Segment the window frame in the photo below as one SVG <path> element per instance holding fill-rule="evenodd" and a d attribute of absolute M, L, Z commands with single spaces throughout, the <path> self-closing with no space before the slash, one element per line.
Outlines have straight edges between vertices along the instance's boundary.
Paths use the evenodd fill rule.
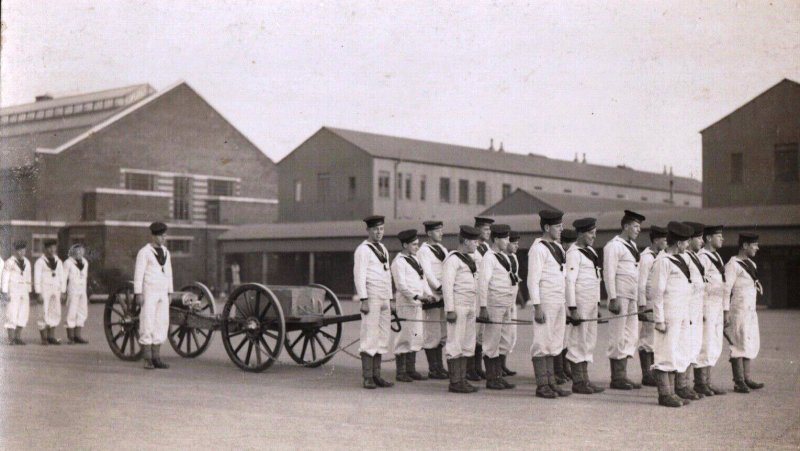
<path fill-rule="evenodd" d="M 452 196 L 451 195 L 451 181 L 449 177 L 440 177 L 440 181 L 439 188 L 440 194 L 439 198 L 441 203 L 451 203 Z"/>
<path fill-rule="evenodd" d="M 485 181 L 476 181 L 476 201 L 477 205 L 487 205 L 487 185 Z"/>
<path fill-rule="evenodd" d="M 730 173 L 729 184 L 742 184 L 744 181 L 744 171 L 743 152 L 734 152 L 730 154 Z"/>
<path fill-rule="evenodd" d="M 389 171 L 379 171 L 378 176 L 378 197 L 380 198 L 387 199 L 391 197 L 391 175 Z"/>
<path fill-rule="evenodd" d="M 170 253 L 171 257 L 188 257 L 192 255 L 194 237 L 190 236 L 174 236 L 168 235 L 166 239 L 165 245 Z M 184 242 L 188 243 L 188 251 L 177 250 L 170 244 L 177 241 Z"/>
<path fill-rule="evenodd" d="M 781 144 L 776 145 L 773 153 L 774 167 L 773 165 L 774 175 L 774 181 L 781 183 L 795 183 L 800 181 L 800 169 L 798 159 L 798 144 L 793 143 Z M 783 161 L 778 160 L 781 155 L 783 156 Z"/>

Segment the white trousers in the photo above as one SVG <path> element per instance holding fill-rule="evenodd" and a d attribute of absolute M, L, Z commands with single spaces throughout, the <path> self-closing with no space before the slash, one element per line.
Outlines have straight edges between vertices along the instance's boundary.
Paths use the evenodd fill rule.
<path fill-rule="evenodd" d="M 714 366 L 717 362 L 722 352 L 724 320 L 722 304 L 722 299 L 715 300 L 709 299 L 704 306 L 704 316 L 702 346 L 696 361 L 698 367 L 705 367 Z"/>
<path fill-rule="evenodd" d="M 456 305 L 454 309 L 457 316 L 455 323 L 447 323 L 447 340 L 445 348 L 447 359 L 452 359 L 462 357 L 472 357 L 474 354 L 476 339 L 476 316 L 474 307 L 468 306 L 460 306 Z"/>
<path fill-rule="evenodd" d="M 83 327 L 88 316 L 88 298 L 86 292 L 73 293 L 68 291 L 67 298 L 67 308 L 66 323 L 68 328 Z"/>
<path fill-rule="evenodd" d="M 423 323 L 414 321 L 401 322 L 401 331 L 395 335 L 394 350 L 394 354 L 416 352 L 422 349 L 424 340 L 423 333 Z M 419 320 L 423 320 L 423 311 L 421 305 L 397 304 L 397 314 L 399 318 Z"/>
<path fill-rule="evenodd" d="M 506 327 L 502 329 L 502 334 L 500 347 L 501 347 L 501 354 L 505 355 L 512 352 L 517 340 L 517 325 L 512 325 Z M 511 319 L 516 321 L 517 317 L 517 308 L 516 303 L 511 306 Z M 508 350 L 505 352 L 502 351 L 504 349 Z"/>
<path fill-rule="evenodd" d="M 682 311 L 678 310 L 671 314 L 665 313 L 665 322 L 667 329 L 666 333 L 655 331 L 654 340 L 654 362 L 652 369 L 668 372 L 676 371 L 681 372 L 685 372 L 691 361 L 689 353 L 690 335 L 690 328 L 689 324 L 688 311 Z"/>
<path fill-rule="evenodd" d="M 530 349 L 532 357 L 556 356 L 562 352 L 563 348 L 565 330 L 566 314 L 566 305 L 563 303 L 544 303 L 540 304 L 545 316 L 545 320 L 544 324 L 540 324 L 535 321 L 535 307 L 532 313 L 533 319 L 533 341 Z"/>
<path fill-rule="evenodd" d="M 754 306 L 749 309 L 738 309 L 731 308 L 729 315 L 730 317 L 731 325 L 728 330 L 729 337 L 732 343 L 730 346 L 730 358 L 741 358 L 754 359 L 758 354 L 760 347 L 760 334 L 757 314 Z"/>
<path fill-rule="evenodd" d="M 367 302 L 369 306 L 369 313 L 365 315 L 363 313 L 360 328 L 360 343 L 359 352 L 373 356 L 376 354 L 387 354 L 389 351 L 389 347 L 391 332 L 391 308 L 389 299 L 369 298 Z M 403 323 L 403 329 L 407 323 Z"/>
<path fill-rule="evenodd" d="M 41 295 L 44 301 L 42 305 L 38 305 L 37 324 L 40 330 L 49 327 L 57 327 L 61 320 L 61 291 L 56 287 L 55 289 L 47 288 L 43 288 Z"/>
<path fill-rule="evenodd" d="M 486 357 L 491 358 L 497 357 L 501 354 L 506 355 L 510 349 L 510 341 L 502 339 L 509 336 L 509 329 L 514 326 L 507 324 L 485 324 L 483 343 L 483 353 Z M 511 323 L 512 311 L 513 306 L 493 306 L 489 305 L 487 309 L 490 321 L 501 323 Z"/>
<path fill-rule="evenodd" d="M 690 333 L 691 337 L 690 354 L 692 364 L 696 364 L 703 344 L 703 335 L 704 325 L 703 321 L 704 315 L 704 310 L 703 295 L 701 294 L 698 296 L 693 296 L 690 305 Z"/>
<path fill-rule="evenodd" d="M 169 305 L 170 303 L 169 294 L 165 291 L 161 293 L 153 293 L 145 291 L 143 294 L 143 304 L 141 309 L 139 327 L 139 342 L 143 345 L 159 345 L 166 341 L 168 332 L 169 322 Z"/>
<path fill-rule="evenodd" d="M 597 321 L 590 321 L 586 322 L 582 322 L 578 325 L 569 327 L 567 353 L 566 358 L 573 363 L 589 362 L 593 362 L 593 353 L 596 347 L 597 335 Z M 598 306 L 596 302 L 577 304 L 577 313 L 579 318 L 584 319 L 593 319 L 597 318 L 598 310 Z"/>
<path fill-rule="evenodd" d="M 654 331 L 655 322 L 645 322 L 639 321 L 639 328 L 638 349 L 651 353 L 654 352 Z M 648 302 L 645 309 L 653 309 L 652 304 Z M 650 316 L 652 319 L 652 314 Z"/>
<path fill-rule="evenodd" d="M 423 347 L 426 349 L 433 349 L 438 347 L 442 342 L 442 340 L 446 334 L 446 324 L 442 323 L 427 322 L 422 324 L 423 332 Z M 444 308 L 434 308 L 436 309 L 423 310 L 423 319 L 427 321 L 444 321 L 445 319 Z"/>
<path fill-rule="evenodd" d="M 608 358 L 617 360 L 635 356 L 638 339 L 639 320 L 636 315 L 609 320 L 609 342 L 607 350 L 607 354 Z M 618 298 L 620 309 L 620 315 L 634 313 L 638 311 L 637 303 L 634 299 Z"/>
<path fill-rule="evenodd" d="M 24 291 L 10 291 L 9 295 L 9 301 L 6 307 L 6 315 L 5 328 L 10 329 L 14 329 L 17 327 L 26 327 L 29 318 L 30 304 L 29 294 Z"/>

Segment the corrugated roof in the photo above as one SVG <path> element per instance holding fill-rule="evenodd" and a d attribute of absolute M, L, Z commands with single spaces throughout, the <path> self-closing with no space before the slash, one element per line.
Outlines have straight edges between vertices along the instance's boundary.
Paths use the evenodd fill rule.
<path fill-rule="evenodd" d="M 647 217 L 642 229 L 647 230 L 653 224 L 664 226 L 671 220 L 700 222 L 706 224 L 723 224 L 727 227 L 736 228 L 756 228 L 791 226 L 800 227 L 800 205 L 727 207 L 703 209 L 695 208 L 685 208 L 636 210 Z M 365 236 L 365 227 L 363 221 L 325 221 L 320 222 L 259 224 L 252 224 L 237 226 L 222 234 L 219 240 L 252 240 L 317 239 Z M 493 217 L 497 222 L 508 224 L 515 230 L 523 232 L 539 232 L 539 215 L 508 215 Z M 619 229 L 622 210 L 613 210 L 600 214 L 596 214 L 598 229 L 605 231 Z M 386 236 L 392 236 L 405 229 L 416 228 L 423 231 L 422 221 L 400 220 L 386 222 Z M 444 233 L 451 235 L 457 234 L 459 224 L 473 224 L 473 217 L 465 217 L 444 220 Z M 565 214 L 564 223 L 571 224 L 575 219 L 591 215 L 585 211 Z"/>
<path fill-rule="evenodd" d="M 666 203 L 660 204 L 622 199 L 612 199 L 608 198 L 580 196 L 567 194 L 542 192 L 537 191 L 533 193 L 518 188 L 511 195 L 485 210 L 481 215 L 535 214 L 542 209 L 556 209 L 568 213 L 572 212 L 597 213 L 608 211 L 620 211 L 625 210 L 676 208 L 675 205 Z M 661 198 L 656 200 L 660 202 Z"/>
<path fill-rule="evenodd" d="M 133 94 L 140 94 L 137 98 L 132 100 L 136 101 L 151 94 L 156 91 L 148 84 L 137 84 L 123 87 L 81 94 L 57 97 L 52 99 L 0 108 L 0 116 L 35 111 L 69 105 L 112 98 L 127 96 Z"/>
<path fill-rule="evenodd" d="M 335 128 L 322 127 L 356 146 L 374 157 L 469 168 L 510 173 L 620 185 L 668 191 L 670 187 L 670 175 L 620 168 L 505 152 L 492 152 L 485 149 L 413 139 Z M 703 186 L 699 180 L 683 177 L 674 177 L 674 191 L 678 192 L 701 195 Z"/>

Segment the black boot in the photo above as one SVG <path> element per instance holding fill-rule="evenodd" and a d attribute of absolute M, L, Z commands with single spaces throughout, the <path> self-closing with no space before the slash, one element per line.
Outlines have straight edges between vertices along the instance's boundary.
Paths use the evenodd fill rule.
<path fill-rule="evenodd" d="M 465 385 L 461 383 L 461 373 L 459 370 L 459 365 L 461 361 L 460 357 L 455 359 L 449 359 L 447 360 L 449 371 L 449 378 L 450 382 L 449 384 L 448 391 L 454 393 L 473 393 Z"/>
<path fill-rule="evenodd" d="M 40 332 L 40 344 L 45 346 L 49 345 L 47 327 L 44 328 L 39 330 Z"/>
<path fill-rule="evenodd" d="M 438 369 L 440 374 L 444 376 L 445 379 L 449 377 L 449 373 L 447 369 L 446 370 L 444 366 L 443 351 L 444 345 L 440 344 L 436 349 L 436 360 Z"/>
<path fill-rule="evenodd" d="M 642 386 L 650 386 L 654 387 L 657 386 L 657 382 L 654 377 L 650 369 L 654 362 L 651 358 L 653 354 L 645 350 L 639 350 L 639 354 L 642 376 Z"/>
<path fill-rule="evenodd" d="M 560 359 L 562 363 L 563 373 L 567 381 L 571 381 L 573 380 L 571 368 L 569 362 L 566 357 L 568 352 L 568 348 L 564 348 L 560 356 Z"/>
<path fill-rule="evenodd" d="M 625 378 L 625 374 L 624 367 L 621 365 L 624 363 L 624 359 L 610 359 L 611 379 L 610 388 L 614 389 L 623 390 L 630 390 L 634 388 L 626 382 Z"/>
<path fill-rule="evenodd" d="M 17 345 L 26 345 L 26 342 L 21 339 L 22 327 L 18 326 L 17 326 L 14 332 L 14 344 Z"/>
<path fill-rule="evenodd" d="M 427 380 L 428 378 L 420 373 L 416 369 L 416 359 L 417 351 L 412 351 L 406 354 L 406 374 L 414 380 L 420 381 L 423 380 Z"/>
<path fill-rule="evenodd" d="M 467 381 L 480 381 L 481 379 L 477 372 L 475 365 L 475 359 L 473 355 L 469 357 L 465 357 L 466 359 L 465 369 L 466 373 L 465 377 Z"/>
<path fill-rule="evenodd" d="M 623 378 L 626 383 L 631 386 L 632 389 L 641 389 L 642 385 L 638 383 L 633 382 L 632 380 L 627 377 L 627 369 L 628 357 L 624 357 L 626 358 L 620 359 L 620 366 Z"/>
<path fill-rule="evenodd" d="M 537 385 L 536 392 L 536 396 L 541 398 L 552 399 L 559 397 L 552 389 L 549 384 L 549 380 L 548 378 L 546 357 L 533 357 L 532 359 L 536 385 Z"/>
<path fill-rule="evenodd" d="M 668 372 L 668 378 L 670 394 L 671 398 L 678 401 L 684 406 L 689 405 L 691 401 L 688 399 L 684 399 L 678 396 L 675 389 L 677 387 L 679 379 L 678 377 L 680 373 L 676 371 Z"/>
<path fill-rule="evenodd" d="M 589 361 L 584 361 L 580 363 L 580 367 L 582 372 L 583 379 L 586 381 L 586 385 L 593 390 L 594 393 L 602 393 L 605 389 L 596 385 L 592 383 L 589 377 L 588 368 Z"/>
<path fill-rule="evenodd" d="M 700 368 L 694 367 L 694 391 L 700 395 L 707 396 L 712 396 L 715 394 L 710 388 L 707 384 L 707 382 L 704 377 L 705 373 L 705 368 Z"/>
<path fill-rule="evenodd" d="M 157 369 L 168 369 L 169 365 L 164 362 L 160 359 L 160 349 L 161 345 L 159 344 L 157 345 L 152 345 L 151 348 L 153 364 Z"/>
<path fill-rule="evenodd" d="M 727 393 L 726 391 L 713 385 L 710 380 L 711 378 L 710 372 L 712 367 L 704 367 L 704 379 L 705 383 L 714 394 L 715 395 L 723 395 Z"/>
<path fill-rule="evenodd" d="M 698 394 L 692 390 L 691 391 L 689 385 L 688 368 L 687 371 L 681 372 L 677 372 L 675 378 L 675 394 L 679 397 L 685 400 L 696 400 L 700 399 Z"/>
<path fill-rule="evenodd" d="M 475 349 L 474 359 L 475 371 L 478 377 L 482 380 L 486 380 L 486 374 L 482 368 L 483 357 L 482 348 L 482 344 L 476 344 Z"/>
<path fill-rule="evenodd" d="M 500 382 L 500 370 L 498 372 L 494 361 L 499 361 L 499 358 L 492 358 L 484 357 L 484 360 L 486 368 L 486 388 L 493 390 L 502 390 L 506 388 L 505 385 Z"/>
<path fill-rule="evenodd" d="M 55 327 L 48 327 L 47 330 L 47 340 L 50 345 L 60 345 L 61 341 L 55 337 Z"/>
<path fill-rule="evenodd" d="M 372 369 L 373 365 L 373 357 L 366 353 L 360 353 L 362 368 L 363 388 L 368 389 L 373 389 L 377 388 L 377 387 L 373 378 L 373 373 Z"/>
<path fill-rule="evenodd" d="M 395 383 L 384 380 L 381 376 L 381 365 L 382 355 L 377 353 L 373 357 L 373 378 L 375 383 L 377 387 L 385 388 L 392 387 Z"/>
<path fill-rule="evenodd" d="M 581 367 L 582 363 L 575 363 L 567 360 L 568 364 L 573 368 L 571 372 L 573 376 L 572 391 L 573 393 L 582 394 L 594 394 L 594 390 L 588 386 L 587 382 L 583 377 L 583 373 Z"/>
<path fill-rule="evenodd" d="M 414 380 L 408 373 L 407 362 L 407 358 L 408 354 L 404 353 L 395 353 L 396 373 L 396 382 L 413 382 Z"/>
<path fill-rule="evenodd" d="M 571 396 L 571 391 L 568 391 L 561 388 L 556 384 L 556 380 L 554 368 L 555 364 L 555 359 L 560 358 L 560 354 L 556 356 L 546 356 L 546 362 L 547 368 L 548 380 L 551 390 L 561 397 Z"/>
<path fill-rule="evenodd" d="M 551 357 L 553 364 L 552 370 L 554 375 L 555 385 L 561 385 L 566 384 L 567 380 L 564 369 L 564 361 L 562 360 L 562 356 L 563 355 L 559 354 Z"/>
<path fill-rule="evenodd" d="M 750 376 L 750 359 L 742 358 L 743 365 L 743 369 L 744 381 L 748 388 L 755 390 L 760 389 L 764 387 L 763 383 L 752 380 Z"/>
<path fill-rule="evenodd" d="M 75 344 L 74 337 L 74 328 L 71 328 L 67 327 L 66 330 L 67 340 L 68 338 L 67 345 L 71 345 Z"/>
<path fill-rule="evenodd" d="M 658 402 L 661 406 L 677 408 L 684 406 L 680 399 L 672 395 L 672 388 L 669 375 L 668 373 L 658 370 L 653 370 L 654 377 L 657 383 L 658 391 Z"/>
<path fill-rule="evenodd" d="M 517 374 L 515 371 L 510 370 L 507 366 L 507 355 L 505 354 L 501 354 L 500 356 L 501 362 L 501 366 L 503 374 L 503 377 L 507 377 L 514 376 Z"/>
<path fill-rule="evenodd" d="M 152 360 L 152 353 L 150 345 L 142 345 L 143 351 L 144 365 L 144 369 L 151 370 L 156 369 Z"/>
<path fill-rule="evenodd" d="M 88 341 L 83 338 L 81 333 L 82 331 L 82 327 L 76 327 L 74 331 L 75 343 L 80 344 L 88 344 Z"/>
<path fill-rule="evenodd" d="M 439 367 L 440 363 L 438 359 L 439 359 L 438 348 L 434 348 L 432 349 L 425 349 L 426 358 L 428 363 L 429 372 L 428 373 L 428 377 L 433 380 L 444 380 L 448 379 L 448 375 L 442 373 Z"/>
<path fill-rule="evenodd" d="M 15 338 L 15 329 L 11 328 L 7 329 L 8 340 L 8 344 L 11 345 L 16 345 Z"/>

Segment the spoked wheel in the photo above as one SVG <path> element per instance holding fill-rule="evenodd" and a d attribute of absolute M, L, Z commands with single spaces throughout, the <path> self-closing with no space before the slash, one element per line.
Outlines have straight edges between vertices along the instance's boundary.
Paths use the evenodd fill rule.
<path fill-rule="evenodd" d="M 213 330 L 197 328 L 186 325 L 176 325 L 170 324 L 168 338 L 171 345 L 175 352 L 179 355 L 186 358 L 193 358 L 202 354 L 208 347 L 212 338 Z M 195 283 L 181 288 L 181 291 L 194 293 L 201 304 L 200 308 L 194 311 L 201 314 L 212 316 L 216 315 L 217 309 L 213 295 L 205 285 L 196 281 Z"/>
<path fill-rule="evenodd" d="M 221 331 L 224 347 L 232 362 L 245 371 L 260 372 L 270 367 L 277 359 L 280 354 L 285 337 L 285 319 L 281 306 L 273 292 L 263 285 L 251 283 L 242 285 L 232 292 L 225 305 L 222 315 Z"/>
<path fill-rule="evenodd" d="M 136 303 L 132 283 L 128 283 L 109 296 L 104 309 L 104 330 L 107 341 L 113 353 L 119 358 L 126 361 L 135 361 L 140 359 L 142 355 L 142 348 L 139 342 L 139 318 L 141 306 Z"/>
<path fill-rule="evenodd" d="M 333 357 L 332 353 L 338 349 L 342 334 L 342 323 L 337 323 L 317 328 L 306 328 L 288 332 L 285 342 L 286 350 L 296 363 L 312 368 L 320 366 L 326 363 Z M 312 284 L 308 286 L 325 289 L 325 298 L 322 311 L 324 316 L 342 316 L 341 304 L 336 296 L 328 287 L 318 284 Z"/>

